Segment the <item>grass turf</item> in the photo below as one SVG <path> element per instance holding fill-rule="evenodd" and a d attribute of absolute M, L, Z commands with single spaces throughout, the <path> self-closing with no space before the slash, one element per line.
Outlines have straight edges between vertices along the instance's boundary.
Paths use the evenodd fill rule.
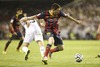
<path fill-rule="evenodd" d="M 18 42 L 18 40 L 16 40 L 12 41 L 12 42 L 8 48 L 7 50 L 7 54 L 2 54 L 2 52 L 6 42 L 8 41 L 5 40 L 1 40 L 0 43 L 0 67 L 100 67 L 100 58 L 95 58 L 95 56 L 97 56 L 100 52 L 100 41 L 86 40 L 82 41 L 84 40 L 71 40 L 73 41 L 69 40 L 65 40 L 63 41 L 64 43 L 64 47 L 65 47 L 64 51 L 59 52 L 55 53 L 52 55 L 52 59 L 48 59 L 48 65 L 44 65 L 41 61 L 41 57 L 39 47 L 34 41 L 30 44 L 29 48 L 31 51 L 31 53 L 30 53 L 28 61 L 25 61 L 24 58 L 24 53 L 17 52 L 16 49 Z M 83 54 L 84 58 L 82 62 L 79 63 L 75 62 L 75 58 L 74 57 L 76 53 L 80 53 Z M 47 42 L 48 41 L 45 41 L 45 47 Z"/>

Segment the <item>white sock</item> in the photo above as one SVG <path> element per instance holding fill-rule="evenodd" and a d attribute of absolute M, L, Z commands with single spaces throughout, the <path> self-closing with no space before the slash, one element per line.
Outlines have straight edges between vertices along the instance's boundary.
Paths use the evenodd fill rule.
<path fill-rule="evenodd" d="M 40 46 L 40 52 L 42 57 L 44 57 L 44 54 L 45 50 L 44 46 Z"/>
<path fill-rule="evenodd" d="M 22 47 L 23 52 L 27 53 L 28 49 L 28 47 Z"/>

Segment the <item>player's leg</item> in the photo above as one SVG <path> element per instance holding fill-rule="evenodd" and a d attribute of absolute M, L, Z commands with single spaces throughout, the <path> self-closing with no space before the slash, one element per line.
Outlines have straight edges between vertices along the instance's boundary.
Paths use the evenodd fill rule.
<path fill-rule="evenodd" d="M 60 35 L 58 37 L 57 35 L 55 36 L 54 37 L 55 40 L 54 45 L 57 47 L 50 49 L 49 54 L 50 59 L 52 54 L 52 53 L 56 52 L 61 51 L 64 49 L 63 43 L 61 38 Z"/>
<path fill-rule="evenodd" d="M 17 32 L 17 35 L 20 40 L 16 49 L 18 52 L 23 42 L 23 38 L 21 32 Z"/>
<path fill-rule="evenodd" d="M 37 22 L 35 23 L 34 24 L 35 28 L 33 29 L 35 30 L 34 33 L 35 40 L 40 47 L 40 52 L 42 57 L 44 57 L 44 52 L 45 50 L 44 45 L 42 32 Z"/>
<path fill-rule="evenodd" d="M 20 48 L 23 42 L 23 40 L 22 38 L 19 42 L 19 43 L 16 49 L 18 51 L 20 51 Z"/>
<path fill-rule="evenodd" d="M 47 63 L 48 57 L 49 50 L 50 52 L 51 47 L 54 42 L 54 41 L 53 37 L 49 37 L 48 42 L 49 42 L 46 47 L 43 60 L 42 60 L 46 66 Z"/>
<path fill-rule="evenodd" d="M 64 50 L 64 46 L 62 45 L 58 45 L 57 47 L 50 49 L 49 56 L 51 58 L 53 53 L 56 52 L 58 52 Z"/>
<path fill-rule="evenodd" d="M 10 38 L 6 43 L 3 51 L 3 54 L 6 54 L 6 51 L 12 40 L 13 36 L 12 34 Z"/>
<path fill-rule="evenodd" d="M 49 37 L 48 42 L 50 43 L 47 44 L 45 52 L 44 57 L 48 57 L 48 54 L 50 50 L 52 45 L 54 42 L 54 38 L 53 37 Z"/>
<path fill-rule="evenodd" d="M 64 50 L 64 46 L 62 45 L 58 45 L 58 46 L 52 49 L 50 49 L 50 51 L 51 53 L 60 51 Z"/>
<path fill-rule="evenodd" d="M 29 53 L 30 53 L 30 50 L 28 48 L 29 44 L 33 39 L 33 34 L 26 33 L 25 36 L 23 43 L 22 50 L 25 54 L 25 60 L 27 61 Z"/>
<path fill-rule="evenodd" d="M 40 48 L 41 57 L 44 57 L 44 54 L 45 50 L 43 41 L 38 40 L 37 42 L 36 40 L 37 44 L 41 47 Z"/>
<path fill-rule="evenodd" d="M 35 34 L 35 40 L 40 47 L 40 51 L 42 59 L 41 57 L 41 59 L 44 64 L 47 64 L 47 60 L 48 59 L 44 58 L 44 54 L 45 50 L 43 39 L 42 32 L 39 33 L 38 31 L 38 34 Z"/>
<path fill-rule="evenodd" d="M 23 45 L 22 50 L 25 54 L 25 60 L 27 61 L 29 53 L 30 53 L 30 50 L 28 49 L 29 43 L 24 42 Z"/>
<path fill-rule="evenodd" d="M 47 59 L 48 58 L 44 57 L 44 54 L 45 50 L 43 41 L 38 40 L 37 42 L 40 47 L 40 51 L 41 55 L 42 59 L 41 57 L 42 62 L 46 65 L 47 63 Z"/>

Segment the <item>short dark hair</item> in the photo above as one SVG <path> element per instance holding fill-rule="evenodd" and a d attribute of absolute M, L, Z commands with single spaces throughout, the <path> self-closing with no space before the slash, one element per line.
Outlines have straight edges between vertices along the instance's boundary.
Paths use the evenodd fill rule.
<path fill-rule="evenodd" d="M 23 10 L 22 8 L 17 8 L 16 11 Z"/>
<path fill-rule="evenodd" d="M 54 9 L 55 10 L 61 7 L 59 4 L 55 3 L 53 5 L 52 3 L 51 9 Z"/>

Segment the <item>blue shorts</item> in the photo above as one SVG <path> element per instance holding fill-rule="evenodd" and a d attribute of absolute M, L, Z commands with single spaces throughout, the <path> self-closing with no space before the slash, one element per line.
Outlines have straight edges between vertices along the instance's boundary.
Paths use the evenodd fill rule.
<path fill-rule="evenodd" d="M 20 31 L 16 32 L 18 34 L 16 35 L 11 34 L 10 38 L 11 40 L 14 39 L 18 39 L 22 38 L 22 35 Z"/>
<path fill-rule="evenodd" d="M 59 34 L 55 34 L 50 32 L 49 33 L 45 33 L 44 35 L 45 39 L 49 39 L 49 37 L 53 37 L 55 41 L 54 44 L 54 46 L 61 45 L 63 45 L 63 42 L 61 37 L 60 36 L 60 32 Z"/>

